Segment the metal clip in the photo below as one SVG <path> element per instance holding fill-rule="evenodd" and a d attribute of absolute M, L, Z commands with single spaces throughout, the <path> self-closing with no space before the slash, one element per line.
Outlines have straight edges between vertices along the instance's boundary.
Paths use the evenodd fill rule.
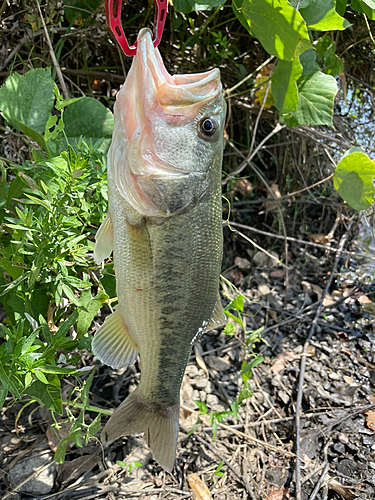
<path fill-rule="evenodd" d="M 106 0 L 106 14 L 108 27 L 127 56 L 135 56 L 137 49 L 137 41 L 133 46 L 129 46 L 128 42 L 121 23 L 121 10 L 122 0 Z M 154 48 L 158 46 L 161 40 L 167 13 L 167 0 L 154 0 L 155 6 L 155 14 L 153 38 L 153 42 Z"/>

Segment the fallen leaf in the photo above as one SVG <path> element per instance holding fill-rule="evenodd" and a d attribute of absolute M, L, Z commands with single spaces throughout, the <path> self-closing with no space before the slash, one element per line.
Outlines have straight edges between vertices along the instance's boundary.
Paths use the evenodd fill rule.
<path fill-rule="evenodd" d="M 336 301 L 336 299 L 329 294 L 327 293 L 324 298 L 323 301 L 323 306 L 329 306 L 333 305 Z"/>
<path fill-rule="evenodd" d="M 268 313 L 270 317 L 273 321 L 277 321 L 278 318 L 277 313 L 276 311 L 270 309 L 268 312 Z"/>
<path fill-rule="evenodd" d="M 196 474 L 191 473 L 187 475 L 187 480 L 191 489 L 193 496 L 193 500 L 212 500 L 211 492 L 203 480 Z"/>
<path fill-rule="evenodd" d="M 275 490 L 269 493 L 265 499 L 266 500 L 284 500 L 290 498 L 289 494 L 289 490 L 283 488 L 281 489 Z"/>
<path fill-rule="evenodd" d="M 353 384 L 354 382 L 352 378 L 348 376 L 343 375 L 343 380 L 348 384 Z"/>
<path fill-rule="evenodd" d="M 252 268 L 250 262 L 246 258 L 236 257 L 234 261 L 234 263 L 239 269 L 244 270 Z"/>
<path fill-rule="evenodd" d="M 328 238 L 326 235 L 322 234 L 311 234 L 307 236 L 309 237 L 308 238 L 315 243 L 321 244 L 322 245 L 326 245 L 328 242 Z"/>
<path fill-rule="evenodd" d="M 369 304 L 373 302 L 367 297 L 367 296 L 363 294 L 364 295 L 360 295 L 357 299 L 360 304 Z"/>
<path fill-rule="evenodd" d="M 316 350 L 315 346 L 311 345 L 308 345 L 307 350 L 308 351 L 306 351 L 309 356 L 315 356 L 316 352 Z"/>
<path fill-rule="evenodd" d="M 208 379 L 209 377 L 209 373 L 206 365 L 201 355 L 201 348 L 200 344 L 195 343 L 194 345 L 194 349 L 196 361 L 198 366 L 202 369 L 203 369 Z"/>
<path fill-rule="evenodd" d="M 239 192 L 242 196 L 246 198 L 249 194 L 251 194 L 253 190 L 253 186 L 251 182 L 249 180 L 245 179 L 239 179 L 235 180 L 232 186 L 234 192 Z"/>
<path fill-rule="evenodd" d="M 256 85 L 255 85 L 257 89 L 254 94 L 255 97 L 254 102 L 259 104 L 261 106 L 264 100 L 265 94 L 268 86 L 268 90 L 265 105 L 264 103 L 264 108 L 268 108 L 273 107 L 275 103 L 274 98 L 271 93 L 271 85 L 268 85 L 273 70 L 273 65 L 269 64 L 263 68 L 259 71 L 256 77 Z"/>
<path fill-rule="evenodd" d="M 271 272 L 270 272 L 269 276 L 273 278 L 278 278 L 282 279 L 285 278 L 285 272 L 281 270 L 275 270 Z"/>
<path fill-rule="evenodd" d="M 274 362 L 271 368 L 271 370 L 275 375 L 286 368 L 287 364 L 291 361 L 297 357 L 291 352 L 282 352 L 276 357 Z"/>
<path fill-rule="evenodd" d="M 69 462 L 67 461 L 59 465 L 57 471 L 58 476 L 57 481 L 61 484 L 74 481 L 85 473 L 92 469 L 96 465 L 101 461 L 100 457 L 91 455 L 84 455 Z"/>
<path fill-rule="evenodd" d="M 218 371 L 225 371 L 231 368 L 232 365 L 231 362 L 225 359 L 214 356 L 207 356 L 206 359 L 207 363 L 209 367 Z"/>
<path fill-rule="evenodd" d="M 55 425 L 49 424 L 46 431 L 46 435 L 48 442 L 48 444 L 53 452 L 56 452 L 58 446 L 61 440 L 68 436 L 72 425 L 71 422 L 64 422 L 59 424 L 58 430 Z M 74 442 L 68 442 L 68 450 L 74 446 Z"/>
<path fill-rule="evenodd" d="M 268 201 L 264 203 L 265 210 L 268 211 L 274 211 L 278 209 L 278 203 L 275 201 Z M 272 183 L 270 187 L 273 194 L 274 198 L 278 199 L 281 198 L 281 194 L 277 183 Z"/>
<path fill-rule="evenodd" d="M 375 432 L 375 410 L 371 410 L 365 413 L 366 417 L 366 424 L 369 429 L 374 432 Z"/>

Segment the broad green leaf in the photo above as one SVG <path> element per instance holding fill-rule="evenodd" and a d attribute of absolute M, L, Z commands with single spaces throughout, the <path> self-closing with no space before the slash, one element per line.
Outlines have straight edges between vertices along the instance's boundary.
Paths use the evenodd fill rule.
<path fill-rule="evenodd" d="M 67 107 L 64 113 L 65 132 L 70 144 L 74 145 L 82 135 L 86 141 L 92 140 L 93 143 L 102 138 L 105 138 L 100 150 L 106 152 L 110 144 L 114 122 L 112 112 L 96 99 L 85 97 Z"/>
<path fill-rule="evenodd" d="M 251 34 L 259 39 L 266 51 L 279 58 L 292 61 L 306 50 L 312 47 L 308 35 L 306 24 L 302 17 L 290 4 L 287 0 L 242 0 L 242 5 L 240 0 L 235 0 L 235 11 L 240 13 L 240 19 L 242 23 L 246 19 L 246 27 Z"/>
<path fill-rule="evenodd" d="M 341 16 L 344 16 L 347 6 L 348 2 L 347 0 L 337 0 L 336 3 L 336 9 L 337 13 Z"/>
<path fill-rule="evenodd" d="M 23 76 L 18 73 L 11 75 L 0 89 L 0 110 L 5 119 L 15 128 L 23 132 L 38 142 L 42 146 L 44 142 L 42 135 L 51 112 L 54 100 L 53 83 L 49 69 L 34 69 L 29 71 Z"/>
<path fill-rule="evenodd" d="M 299 56 L 300 62 L 303 68 L 302 75 L 311 74 L 311 73 L 315 73 L 320 70 L 320 68 L 316 62 L 316 53 L 314 49 L 309 49 Z"/>
<path fill-rule="evenodd" d="M 299 124 L 312 125 L 324 125 L 333 126 L 332 122 L 334 98 L 337 92 L 337 86 L 335 78 L 329 75 L 318 72 L 313 74 L 302 76 L 297 83 L 298 87 L 299 99 L 296 110 L 292 114 Z"/>
<path fill-rule="evenodd" d="M 299 79 L 302 73 L 302 66 L 298 57 L 292 61 L 279 60 L 275 69 L 272 79 L 271 90 L 275 100 L 275 105 L 281 115 L 289 113 L 296 109 L 298 102 L 298 93 L 296 81 Z"/>
<path fill-rule="evenodd" d="M 363 210 L 368 208 L 373 204 L 375 196 L 375 188 L 373 182 L 375 175 L 375 163 L 363 152 L 356 151 L 345 155 L 337 165 L 333 181 L 335 187 L 346 202 L 353 208 L 357 210 Z"/>
<path fill-rule="evenodd" d="M 108 296 L 103 289 L 98 291 L 95 297 L 91 297 L 91 288 L 83 291 L 81 295 L 80 304 L 81 308 L 78 313 L 77 328 L 77 332 L 78 338 L 87 333 L 94 318 L 105 301 L 108 300 Z"/>
<path fill-rule="evenodd" d="M 311 28 L 322 31 L 343 30 L 350 26 L 350 23 L 338 14 L 335 9 L 336 5 L 336 0 L 313 0 L 309 5 L 304 8 L 300 7 L 299 11 L 305 20 L 308 27 Z"/>
<path fill-rule="evenodd" d="M 370 20 L 375 20 L 375 1 L 373 0 L 352 0 L 351 5 L 352 8 L 358 12 L 363 13 L 365 13 Z"/>
<path fill-rule="evenodd" d="M 209 10 L 221 6 L 226 0 L 208 0 L 204 1 L 204 0 L 199 1 L 191 0 L 173 0 L 173 5 L 176 10 L 180 12 L 185 14 L 189 13 L 193 11 L 200 11 Z"/>
<path fill-rule="evenodd" d="M 49 379 L 47 385 L 39 380 L 35 381 L 32 385 L 25 389 L 25 393 L 29 395 L 34 398 L 41 403 L 47 406 L 50 410 L 62 415 L 62 405 L 60 389 L 60 383 L 59 379 L 56 375 L 55 377 Z"/>

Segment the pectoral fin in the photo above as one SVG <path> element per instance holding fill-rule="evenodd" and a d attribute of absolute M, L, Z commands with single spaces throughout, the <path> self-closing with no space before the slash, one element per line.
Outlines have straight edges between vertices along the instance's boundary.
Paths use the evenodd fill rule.
<path fill-rule="evenodd" d="M 123 319 L 117 309 L 111 315 L 107 316 L 104 322 L 97 331 L 92 342 L 92 348 L 93 352 L 101 362 L 110 366 L 115 369 L 125 367 L 134 363 L 137 357 L 137 346 L 131 337 L 128 329 L 124 323 Z"/>
<path fill-rule="evenodd" d="M 227 318 L 225 314 L 221 303 L 220 296 L 219 294 L 218 297 L 215 309 L 206 327 L 205 332 L 205 333 L 213 329 L 215 329 L 225 325 L 227 321 Z"/>
<path fill-rule="evenodd" d="M 110 256 L 113 250 L 113 226 L 112 221 L 108 213 L 106 217 L 99 228 L 95 238 L 94 254 L 93 255 L 94 260 L 97 264 L 101 264 L 104 260 Z"/>

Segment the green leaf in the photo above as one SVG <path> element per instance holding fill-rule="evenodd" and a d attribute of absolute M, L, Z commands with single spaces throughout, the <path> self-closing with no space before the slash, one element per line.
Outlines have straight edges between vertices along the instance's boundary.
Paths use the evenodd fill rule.
<path fill-rule="evenodd" d="M 106 152 L 110 144 L 114 122 L 112 112 L 96 99 L 85 97 L 67 107 L 64 113 L 65 133 L 70 144 L 74 145 L 82 135 L 88 141 L 92 140 L 93 143 L 102 138 L 105 139 L 100 149 L 101 152 Z"/>
<path fill-rule="evenodd" d="M 5 400 L 7 396 L 8 392 L 8 390 L 5 384 L 2 383 L 0 387 L 0 408 L 3 408 L 4 406 Z"/>
<path fill-rule="evenodd" d="M 352 0 L 351 5 L 352 8 L 358 12 L 365 13 L 367 17 L 371 20 L 375 20 L 375 1 L 373 0 Z"/>
<path fill-rule="evenodd" d="M 49 382 L 48 381 L 46 377 L 43 372 L 39 370 L 35 370 L 34 373 L 37 378 L 44 384 L 48 385 Z"/>
<path fill-rule="evenodd" d="M 253 392 L 250 388 L 250 386 L 248 382 L 245 382 L 241 388 L 240 392 L 238 396 L 238 404 L 240 404 L 245 400 L 253 396 Z"/>
<path fill-rule="evenodd" d="M 72 326 L 73 326 L 77 319 L 78 315 L 78 311 L 74 309 L 74 311 L 63 323 L 58 329 L 54 337 L 54 347 L 59 348 L 58 344 L 59 342 L 65 335 Z"/>
<path fill-rule="evenodd" d="M 333 114 L 333 110 L 334 98 L 337 92 L 337 86 L 335 78 L 329 75 L 318 72 L 313 74 L 302 76 L 297 83 L 298 87 L 299 99 L 296 110 L 292 114 L 299 124 L 312 125 L 324 125 L 333 126 L 332 118 Z"/>
<path fill-rule="evenodd" d="M 53 83 L 49 69 L 43 69 L 39 68 L 28 71 L 25 76 L 15 73 L 8 78 L 5 83 L 0 89 L 0 110 L 5 119 L 15 128 L 23 132 L 38 142 L 37 144 L 44 143 L 42 135 L 51 112 L 54 100 Z"/>
<path fill-rule="evenodd" d="M 234 9 L 240 20 L 252 35 L 259 39 L 266 51 L 279 58 L 292 61 L 306 50 L 312 47 L 310 41 L 305 21 L 299 13 L 290 4 L 287 0 L 241 0 L 234 0 Z"/>
<path fill-rule="evenodd" d="M 338 164 L 336 168 L 333 180 L 334 186 L 338 191 L 344 200 L 353 208 L 357 210 L 363 210 L 368 208 L 373 204 L 375 196 L 375 188 L 372 181 L 375 177 L 375 164 L 365 153 L 356 151 L 345 155 Z"/>
<path fill-rule="evenodd" d="M 176 10 L 180 12 L 185 14 L 189 13 L 193 11 L 200 11 L 209 10 L 222 5 L 226 0 L 208 0 L 204 1 L 204 0 L 199 1 L 191 0 L 173 0 L 173 5 Z"/>
<path fill-rule="evenodd" d="M 303 68 L 302 75 L 311 74 L 311 73 L 315 73 L 320 70 L 319 66 L 316 62 L 316 53 L 314 49 L 309 49 L 299 56 L 300 62 L 301 63 Z"/>
<path fill-rule="evenodd" d="M 42 404 L 46 405 L 50 410 L 62 415 L 62 405 L 60 389 L 60 383 L 59 379 L 56 375 L 55 377 L 49 379 L 47 385 L 39 380 L 35 381 L 32 385 L 25 389 L 25 393 L 35 399 Z"/>
<path fill-rule="evenodd" d="M 235 310 L 239 310 L 237 311 L 243 312 L 244 302 L 244 295 L 241 294 L 237 296 L 224 308 L 224 311 Z"/>
<path fill-rule="evenodd" d="M 295 110 L 298 104 L 298 93 L 296 81 L 299 79 L 302 73 L 302 66 L 298 57 L 292 61 L 279 60 L 272 77 L 271 91 L 275 101 L 275 105 L 281 114 L 286 114 Z"/>
<path fill-rule="evenodd" d="M 78 338 L 87 333 L 94 318 L 105 301 L 108 300 L 108 296 L 103 289 L 98 291 L 95 297 L 91 297 L 91 289 L 87 289 L 82 292 L 80 302 L 80 306 L 83 308 L 78 311 L 77 332 Z"/>
<path fill-rule="evenodd" d="M 5 390 L 6 390 L 12 393 L 15 397 L 20 398 L 21 396 L 17 386 L 18 378 L 17 380 L 11 372 L 8 376 L 8 373 L 6 372 L 4 367 L 0 365 L 0 381 Z"/>
<path fill-rule="evenodd" d="M 299 11 L 303 17 L 308 27 L 311 28 L 322 31 L 343 30 L 350 26 L 350 23 L 338 14 L 335 9 L 336 5 L 336 0 L 314 0 L 307 6 L 299 9 Z"/>
<path fill-rule="evenodd" d="M 341 16 L 344 16 L 347 6 L 347 0 L 337 0 L 336 3 L 336 9 L 337 13 Z"/>
<path fill-rule="evenodd" d="M 236 331 L 235 325 L 231 322 L 229 322 L 225 325 L 224 329 L 224 333 L 229 336 L 233 336 Z"/>

